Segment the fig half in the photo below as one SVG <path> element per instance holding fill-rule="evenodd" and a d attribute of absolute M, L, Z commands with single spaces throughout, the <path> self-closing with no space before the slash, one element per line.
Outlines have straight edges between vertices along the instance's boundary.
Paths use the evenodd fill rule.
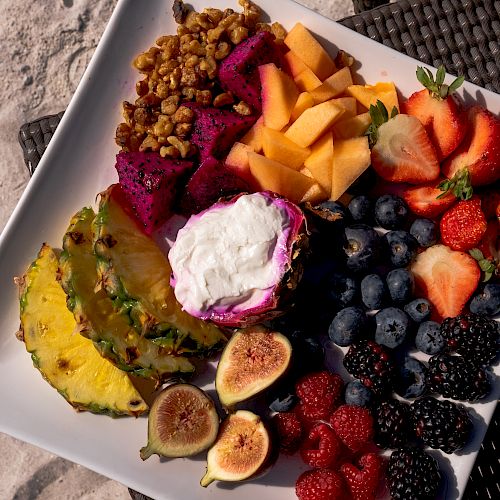
<path fill-rule="evenodd" d="M 290 364 L 292 348 L 288 339 L 279 332 L 271 331 L 260 325 L 236 331 L 224 349 L 218 365 L 215 383 L 220 402 L 224 407 L 229 408 L 258 394 L 269 387 L 285 373 Z"/>
<path fill-rule="evenodd" d="M 219 434 L 215 443 L 209 450 L 207 458 L 207 470 L 200 482 L 201 486 L 206 487 L 215 480 L 224 481 L 241 481 L 255 477 L 267 470 L 272 462 L 272 442 L 269 432 L 259 416 L 249 411 L 243 410 L 238 410 L 234 414 L 230 414 L 222 423 Z"/>
<path fill-rule="evenodd" d="M 195 455 L 210 447 L 216 439 L 219 427 L 219 418 L 213 401 L 206 393 L 194 385 L 182 383 L 178 383 L 170 386 L 163 390 L 155 400 L 151 408 L 148 419 L 148 444 L 140 450 L 140 455 L 143 461 L 155 454 L 166 457 L 185 457 Z"/>

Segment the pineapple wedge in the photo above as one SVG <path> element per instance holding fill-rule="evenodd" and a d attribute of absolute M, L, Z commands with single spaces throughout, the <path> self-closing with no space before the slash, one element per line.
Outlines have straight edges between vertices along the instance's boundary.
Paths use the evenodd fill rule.
<path fill-rule="evenodd" d="M 23 340 L 35 366 L 46 380 L 76 409 L 112 415 L 140 415 L 148 410 L 148 406 L 135 388 L 126 374 L 101 357 L 91 341 L 78 334 L 78 326 L 72 314 L 66 307 L 66 295 L 57 279 L 58 271 L 58 259 L 54 250 L 47 245 L 43 245 L 36 260 L 31 265 L 24 276 L 19 280 L 20 290 L 21 327 L 17 337 Z"/>
<path fill-rule="evenodd" d="M 97 259 L 93 251 L 91 226 L 95 215 L 92 209 L 84 208 L 73 217 L 64 238 L 63 244 L 64 250 L 60 259 L 60 280 L 68 298 L 68 304 L 80 326 L 80 333 L 94 341 L 101 355 L 112 362 L 120 369 L 132 372 L 137 375 L 160 381 L 167 379 L 174 372 L 194 372 L 194 367 L 188 359 L 172 353 L 172 347 L 161 346 L 144 337 L 131 326 L 127 316 L 116 311 L 113 303 L 105 291 L 95 286 L 98 280 L 97 271 Z"/>
<path fill-rule="evenodd" d="M 166 257 L 153 240 L 140 230 L 128 208 L 120 186 L 116 183 L 101 194 L 99 211 L 93 223 L 94 241 L 94 248 L 98 258 L 98 281 L 113 300 L 116 308 L 133 324 L 137 332 L 174 353 L 201 357 L 208 355 L 222 348 L 227 339 L 220 329 L 213 324 L 195 318 L 184 312 L 175 298 L 173 287 L 170 285 L 171 267 Z"/>

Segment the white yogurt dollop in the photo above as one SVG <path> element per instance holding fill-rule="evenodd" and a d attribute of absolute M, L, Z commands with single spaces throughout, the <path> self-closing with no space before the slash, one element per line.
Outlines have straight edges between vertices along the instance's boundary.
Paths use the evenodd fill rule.
<path fill-rule="evenodd" d="M 266 291 L 278 284 L 285 273 L 285 263 L 278 250 L 285 247 L 290 230 L 290 222 L 285 208 L 263 194 L 256 193 L 241 196 L 233 203 L 226 205 L 220 205 L 189 219 L 186 225 L 179 231 L 175 242 L 168 255 L 174 277 L 176 297 L 186 311 L 195 316 L 208 318 L 210 314 L 199 314 L 210 310 L 221 313 L 231 310 L 235 312 L 249 309 L 259 304 L 266 296 Z"/>

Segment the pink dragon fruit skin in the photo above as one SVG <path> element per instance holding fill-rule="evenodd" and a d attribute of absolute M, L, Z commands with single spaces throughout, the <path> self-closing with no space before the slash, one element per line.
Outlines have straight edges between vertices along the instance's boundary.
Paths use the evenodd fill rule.
<path fill-rule="evenodd" d="M 268 32 L 263 31 L 255 35 L 241 43 L 222 61 L 219 68 L 218 77 L 221 85 L 225 90 L 230 91 L 240 99 L 251 105 L 256 111 L 260 112 L 262 107 L 261 98 L 261 84 L 258 70 L 258 66 L 269 63 L 273 63 L 280 68 L 286 67 L 283 56 L 279 48 L 274 41 L 275 36 Z"/>
<path fill-rule="evenodd" d="M 188 313 L 196 317 L 213 322 L 220 326 L 231 327 L 247 327 L 285 314 L 283 308 L 301 279 L 303 269 L 302 262 L 304 256 L 307 252 L 308 244 L 305 215 L 297 205 L 273 193 L 265 191 L 256 194 L 264 197 L 286 213 L 288 218 L 288 224 L 283 228 L 283 232 L 276 246 L 276 274 L 278 279 L 275 285 L 263 291 L 263 299 L 259 304 L 249 308 L 245 308 L 238 305 L 213 306 L 203 311 L 184 308 Z M 191 216 L 182 230 L 187 230 L 209 211 L 235 203 L 243 194 L 239 194 L 229 200 L 220 201 L 198 214 Z M 173 271 L 171 279 L 171 284 L 175 289 L 178 279 Z"/>
<path fill-rule="evenodd" d="M 192 176 L 188 182 L 181 200 L 181 210 L 184 215 L 188 215 L 196 213 L 209 207 L 221 198 L 243 192 L 248 192 L 251 190 L 248 184 L 244 180 L 237 176 L 220 161 L 213 157 L 207 157 L 201 164 Z"/>
<path fill-rule="evenodd" d="M 190 103 L 189 107 L 195 112 L 195 120 L 191 140 L 198 148 L 201 164 L 209 157 L 222 158 L 235 141 L 244 135 L 257 119 L 257 115 L 244 116 L 230 110 L 220 109 L 207 107 L 203 107 Z"/>
<path fill-rule="evenodd" d="M 194 167 L 191 161 L 164 159 L 156 152 L 121 152 L 117 154 L 115 167 L 119 176 L 119 181 L 128 202 L 145 233 L 149 235 L 170 217 L 172 206 L 175 200 L 179 181 Z"/>

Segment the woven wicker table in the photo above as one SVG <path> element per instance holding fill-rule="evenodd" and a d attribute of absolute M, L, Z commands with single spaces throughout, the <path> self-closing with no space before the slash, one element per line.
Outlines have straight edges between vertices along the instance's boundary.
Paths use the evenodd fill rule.
<path fill-rule="evenodd" d="M 400 0 L 395 3 L 381 6 L 340 20 L 345 26 L 376 41 L 435 67 L 443 63 L 449 73 L 465 76 L 466 80 L 500 94 L 500 0 Z M 482 445 L 463 498 L 468 499 L 491 499 L 500 498 L 500 460 L 497 449 L 500 432 L 499 410 L 498 406 Z M 23 150 L 26 166 L 33 174 L 64 112 L 44 117 L 22 125 L 19 134 L 19 141 Z M 384 3 L 384 0 L 353 0 L 357 11 L 369 5 Z M 149 500 L 146 496 L 129 489 L 133 500 Z"/>

